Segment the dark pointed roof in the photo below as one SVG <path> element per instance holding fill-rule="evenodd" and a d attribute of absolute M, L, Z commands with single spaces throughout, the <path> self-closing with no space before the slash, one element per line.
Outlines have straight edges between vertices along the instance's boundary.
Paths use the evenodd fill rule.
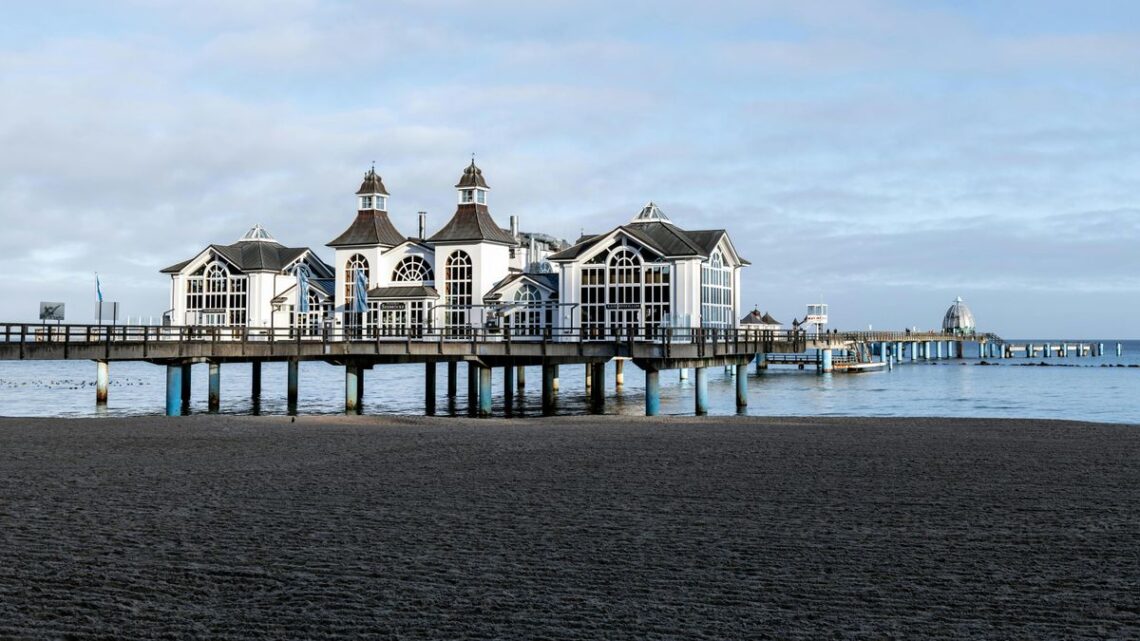
<path fill-rule="evenodd" d="M 491 242 L 512 245 L 518 244 L 515 238 L 507 231 L 499 227 L 493 220 L 486 205 L 470 203 L 463 203 L 457 206 L 456 212 L 444 227 L 428 239 L 428 243 Z"/>
<path fill-rule="evenodd" d="M 459 181 L 455 186 L 457 188 L 470 188 L 477 187 L 490 189 L 483 177 L 482 172 L 475 164 L 473 158 L 470 165 L 465 169 Z"/>
<path fill-rule="evenodd" d="M 406 237 L 399 233 L 391 222 L 386 212 L 379 210 L 360 210 L 351 225 L 339 236 L 326 245 L 330 247 L 353 246 L 373 246 L 377 245 L 391 247 L 405 242 Z"/>
<path fill-rule="evenodd" d="M 376 194 L 389 195 L 383 183 L 381 178 L 375 171 L 373 166 L 365 175 L 362 183 L 356 194 L 359 195 Z"/>
<path fill-rule="evenodd" d="M 767 312 L 761 314 L 758 309 L 755 309 L 741 319 L 740 324 L 745 325 L 757 324 L 772 325 L 781 325 L 783 324 L 776 320 Z"/>
<path fill-rule="evenodd" d="M 243 272 L 266 271 L 280 271 L 306 253 L 309 248 L 293 248 L 285 247 L 272 238 L 261 226 L 257 225 L 248 232 L 236 243 L 229 245 L 212 244 L 208 246 L 227 261 Z M 313 253 L 312 258 L 319 271 L 313 276 L 333 275 L 333 270 Z M 163 268 L 160 273 L 178 273 L 194 260 L 194 258 Z"/>

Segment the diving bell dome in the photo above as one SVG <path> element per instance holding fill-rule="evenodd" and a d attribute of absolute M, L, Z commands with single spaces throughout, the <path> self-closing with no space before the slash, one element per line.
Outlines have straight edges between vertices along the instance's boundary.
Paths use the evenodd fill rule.
<path fill-rule="evenodd" d="M 945 314 L 942 326 L 944 332 L 955 334 L 973 334 L 976 329 L 976 325 L 974 316 L 968 307 L 963 301 L 961 297 L 957 297 L 955 301 L 950 307 Z"/>

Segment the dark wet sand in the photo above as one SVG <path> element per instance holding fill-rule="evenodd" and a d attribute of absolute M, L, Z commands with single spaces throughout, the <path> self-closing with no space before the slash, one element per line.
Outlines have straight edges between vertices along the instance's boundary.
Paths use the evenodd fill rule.
<path fill-rule="evenodd" d="M 1140 638 L 1140 427 L 1032 421 L 912 419 L 633 419 L 622 417 L 507 421 L 400 419 L 190 417 L 83 420 L 0 419 L 0 638 L 106 638 L 693 639 L 964 638 L 1007 639 Z"/>

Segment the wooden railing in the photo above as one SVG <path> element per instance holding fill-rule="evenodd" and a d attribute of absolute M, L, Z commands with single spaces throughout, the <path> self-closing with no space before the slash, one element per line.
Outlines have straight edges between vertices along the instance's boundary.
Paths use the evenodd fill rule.
<path fill-rule="evenodd" d="M 329 343 L 363 341 L 398 341 L 431 342 L 449 341 L 470 342 L 662 342 L 673 344 L 696 343 L 791 343 L 807 345 L 855 343 L 935 341 L 1002 342 L 995 334 L 958 335 L 930 332 L 837 332 L 811 333 L 800 330 L 759 330 L 743 328 L 624 326 L 617 329 L 597 327 L 545 327 L 536 333 L 532 329 L 475 327 L 413 328 L 359 327 L 287 327 L 267 328 L 240 326 L 193 326 L 34 324 L 1 323 L 0 328 L 0 343 L 63 343 L 67 344 L 116 343 L 143 343 L 163 341 L 198 342 L 235 341 L 275 342 L 312 341 Z"/>

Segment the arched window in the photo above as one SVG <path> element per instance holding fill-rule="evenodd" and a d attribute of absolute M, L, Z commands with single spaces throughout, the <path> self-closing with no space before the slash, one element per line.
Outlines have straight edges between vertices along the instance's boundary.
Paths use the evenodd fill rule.
<path fill-rule="evenodd" d="M 512 332 L 518 335 L 537 335 L 541 333 L 542 299 L 540 291 L 533 284 L 525 283 L 515 292 L 514 301 L 518 304 L 512 315 Z"/>
<path fill-rule="evenodd" d="M 731 267 L 727 266 L 720 251 L 716 249 L 706 263 L 702 264 L 701 311 L 702 317 L 701 322 L 702 326 L 711 327 L 731 327 L 735 325 L 733 308 L 732 275 Z"/>
<path fill-rule="evenodd" d="M 642 261 L 640 255 L 629 246 L 622 246 L 612 252 L 607 262 L 607 294 L 608 326 L 611 335 L 623 335 L 629 326 L 638 326 L 641 320 L 640 316 L 642 299 Z"/>
<path fill-rule="evenodd" d="M 247 278 L 240 274 L 232 274 L 223 263 L 216 261 L 207 264 L 188 277 L 187 288 L 187 324 L 223 325 L 238 326 L 247 323 Z"/>
<path fill-rule="evenodd" d="M 466 252 L 459 250 L 448 256 L 445 265 L 445 302 L 446 306 L 445 323 L 448 328 L 464 328 L 468 326 L 469 313 L 473 300 L 473 287 L 472 283 L 473 265 L 471 258 Z"/>
<path fill-rule="evenodd" d="M 368 315 L 355 311 L 355 285 L 357 271 L 362 271 L 366 284 L 371 282 L 368 260 L 361 254 L 354 254 L 346 261 L 344 272 L 345 301 L 344 305 L 346 326 L 363 327 Z"/>
<path fill-rule="evenodd" d="M 417 255 L 410 255 L 401 260 L 394 269 L 392 279 L 395 282 L 407 282 L 411 281 L 426 282 L 430 282 L 434 281 L 434 276 L 431 268 L 427 261 L 422 257 Z"/>

